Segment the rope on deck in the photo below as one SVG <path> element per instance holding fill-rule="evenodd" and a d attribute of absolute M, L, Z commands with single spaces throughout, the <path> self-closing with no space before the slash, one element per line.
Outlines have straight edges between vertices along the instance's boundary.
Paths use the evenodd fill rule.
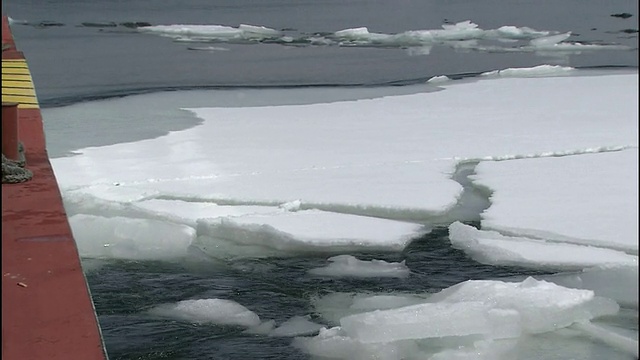
<path fill-rule="evenodd" d="M 26 159 L 24 155 L 24 146 L 19 142 L 19 149 L 20 159 L 16 161 L 6 158 L 4 154 L 2 154 L 2 183 L 21 183 L 29 180 L 33 177 L 33 173 L 29 170 L 25 168 L 26 164 Z"/>

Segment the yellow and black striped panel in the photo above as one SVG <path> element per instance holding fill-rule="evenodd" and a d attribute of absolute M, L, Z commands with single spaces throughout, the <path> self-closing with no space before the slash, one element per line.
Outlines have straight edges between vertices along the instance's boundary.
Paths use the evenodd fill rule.
<path fill-rule="evenodd" d="M 19 108 L 38 108 L 39 106 L 32 79 L 26 60 L 22 59 L 2 59 L 2 102 L 14 102 L 19 103 Z"/>

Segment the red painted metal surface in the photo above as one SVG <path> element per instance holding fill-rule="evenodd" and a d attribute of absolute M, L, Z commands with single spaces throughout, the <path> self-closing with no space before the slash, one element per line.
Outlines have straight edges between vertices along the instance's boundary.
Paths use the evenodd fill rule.
<path fill-rule="evenodd" d="M 2 103 L 1 134 L 2 138 L 2 154 L 6 156 L 9 159 L 19 161 L 18 135 L 19 137 L 18 120 L 18 103 Z"/>
<path fill-rule="evenodd" d="M 100 331 L 88 287 L 82 269 L 77 249 L 62 202 L 56 179 L 48 158 L 40 109 L 20 109 L 18 115 L 20 129 L 19 140 L 24 144 L 27 166 L 34 174 L 32 180 L 17 184 L 2 184 L 2 359 L 13 360 L 50 359 L 81 360 L 106 359 Z M 2 43 L 14 44 L 6 17 L 2 18 Z M 3 51 L 3 58 L 20 58 L 20 51 Z"/>

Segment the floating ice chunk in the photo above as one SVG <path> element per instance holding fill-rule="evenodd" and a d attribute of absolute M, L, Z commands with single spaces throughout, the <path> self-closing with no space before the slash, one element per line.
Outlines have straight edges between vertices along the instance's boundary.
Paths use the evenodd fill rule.
<path fill-rule="evenodd" d="M 400 294 L 395 295 L 387 294 L 372 295 L 368 294 L 331 293 L 326 295 L 312 299 L 312 303 L 316 312 L 320 314 L 324 319 L 334 324 L 338 324 L 341 318 L 350 315 L 377 310 L 383 310 L 397 308 L 425 302 L 425 297 L 409 294 L 404 295 Z"/>
<path fill-rule="evenodd" d="M 215 203 L 206 201 L 203 202 L 191 201 L 156 199 L 151 199 L 132 204 L 131 208 L 143 210 L 150 216 L 159 217 L 186 224 L 195 228 L 198 219 L 206 218 L 211 219 L 215 218 L 232 217 L 261 214 L 271 214 L 280 212 L 281 210 L 274 206 L 240 205 L 219 205 Z"/>
<path fill-rule="evenodd" d="M 512 77 L 537 77 L 560 76 L 570 75 L 576 68 L 557 65 L 540 65 L 535 67 L 525 68 L 510 68 L 482 73 L 481 76 L 489 76 Z"/>
<path fill-rule="evenodd" d="M 289 337 L 312 334 L 317 332 L 325 326 L 310 321 L 308 316 L 295 316 L 290 319 L 284 322 L 278 327 L 269 333 L 270 336 Z"/>
<path fill-rule="evenodd" d="M 333 34 L 337 37 L 352 38 L 365 38 L 369 36 L 370 34 L 367 27 L 360 27 L 358 28 L 351 28 L 338 31 L 337 31 Z"/>
<path fill-rule="evenodd" d="M 431 44 L 435 42 L 446 41 L 452 41 L 456 42 L 464 40 L 476 40 L 482 38 L 486 32 L 479 28 L 478 25 L 469 21 L 464 21 L 454 24 L 442 24 L 443 29 L 429 30 L 414 30 L 408 31 L 395 35 L 391 38 L 396 45 L 406 45 Z M 448 45 L 456 45 L 452 43 Z"/>
<path fill-rule="evenodd" d="M 536 53 L 540 55 L 544 54 L 548 54 L 552 57 L 554 52 L 565 53 L 574 53 L 579 54 L 583 51 L 604 50 L 630 50 L 633 48 L 628 46 L 623 45 L 611 44 L 587 44 L 575 42 L 570 43 L 568 42 L 563 42 L 552 45 L 544 46 L 536 46 L 535 49 Z"/>
<path fill-rule="evenodd" d="M 163 304 L 148 311 L 154 315 L 188 321 L 196 323 L 210 323 L 220 325 L 235 325 L 247 327 L 255 327 L 261 324 L 259 316 L 245 307 L 234 301 L 223 299 L 215 298 L 211 299 L 186 300 L 173 304 Z"/>
<path fill-rule="evenodd" d="M 605 328 L 592 324 L 589 322 L 580 322 L 573 325 L 573 327 L 592 337 L 605 343 L 616 349 L 620 350 L 633 355 L 637 359 L 639 355 L 638 341 L 616 333 Z"/>
<path fill-rule="evenodd" d="M 451 336 L 484 335 L 493 335 L 497 338 L 503 337 L 510 338 L 520 336 L 520 321 L 518 311 L 490 309 L 483 301 L 466 301 L 455 303 L 425 303 L 387 310 L 380 310 L 347 316 L 340 320 L 341 327 L 349 336 L 362 343 L 377 343 L 412 339 L 435 338 Z M 502 325 L 511 325 L 506 328 Z"/>
<path fill-rule="evenodd" d="M 175 38 L 185 38 L 188 40 L 208 39 L 213 40 L 217 39 L 223 41 L 235 39 L 263 39 L 276 37 L 281 34 L 279 31 L 261 26 L 242 24 L 237 28 L 228 26 L 216 25 L 162 25 L 150 26 L 138 28 L 139 31 L 147 33 L 153 33 L 164 36 Z"/>
<path fill-rule="evenodd" d="M 248 38 L 253 37 L 260 38 L 277 37 L 281 34 L 280 31 L 262 26 L 258 26 L 245 24 L 240 24 L 238 29 L 243 31 L 244 33 L 243 35 Z"/>
<path fill-rule="evenodd" d="M 317 336 L 309 338 L 300 337 L 294 339 L 293 346 L 300 348 L 307 353 L 316 356 L 324 358 L 360 360 L 373 359 L 396 360 L 405 359 L 420 352 L 416 343 L 412 341 L 402 341 L 382 343 L 364 343 L 350 337 L 339 327 L 335 327 L 328 329 L 322 328 Z"/>
<path fill-rule="evenodd" d="M 392 35 L 377 33 L 370 33 L 366 27 L 361 27 L 359 28 L 353 28 L 341 30 L 334 33 L 334 36 L 340 40 L 348 43 L 363 44 L 367 45 L 384 43 L 387 44 L 393 41 L 393 37 Z"/>
<path fill-rule="evenodd" d="M 295 200 L 293 201 L 287 202 L 280 205 L 279 207 L 287 211 L 296 211 L 300 210 L 301 204 L 301 200 Z"/>
<path fill-rule="evenodd" d="M 339 255 L 327 259 L 332 263 L 325 267 L 312 269 L 308 273 L 315 275 L 341 277 L 339 276 L 354 277 L 390 277 L 405 278 L 410 275 L 410 270 L 405 264 L 404 259 L 401 263 L 388 262 L 381 260 L 362 261 L 351 255 Z"/>
<path fill-rule="evenodd" d="M 463 31 L 473 29 L 478 29 L 478 25 L 474 23 L 469 20 L 465 20 L 454 24 L 443 24 L 442 27 L 443 29 L 453 31 Z"/>
<path fill-rule="evenodd" d="M 443 24 L 442 27 L 445 30 L 433 30 L 434 38 L 440 40 L 472 40 L 481 38 L 484 34 L 484 30 L 480 29 L 478 25 L 468 20 L 453 24 Z"/>
<path fill-rule="evenodd" d="M 141 260 L 166 260 L 186 257 L 188 249 L 196 235 L 194 228 L 184 225 L 180 225 L 158 220 L 139 219 L 120 217 L 109 218 L 98 216 L 79 214 L 70 217 L 69 220 L 80 256 L 84 257 Z"/>
<path fill-rule="evenodd" d="M 72 192 L 81 194 L 85 196 L 90 196 L 100 200 L 124 203 L 130 203 L 150 198 L 158 195 L 158 192 L 152 189 L 144 189 L 121 186 L 118 182 L 111 185 L 100 184 L 78 189 Z"/>
<path fill-rule="evenodd" d="M 609 264 L 625 264 L 638 266 L 638 257 L 617 250 L 566 243 L 552 242 L 524 237 L 505 236 L 493 231 L 479 230 L 471 226 L 465 225 L 459 222 L 454 222 L 449 227 L 449 238 L 453 247 L 464 251 L 475 260 L 482 263 L 494 265 L 512 265 L 527 266 L 537 268 L 566 269 L 582 269 L 588 267 Z"/>
<path fill-rule="evenodd" d="M 567 32 L 565 33 L 540 37 L 530 40 L 530 45 L 539 48 L 547 47 L 551 47 L 556 45 L 561 42 L 567 39 L 571 36 L 571 32 Z"/>
<path fill-rule="evenodd" d="M 362 343 L 373 343 L 412 339 L 437 338 L 452 336 L 480 335 L 487 338 L 495 339 L 519 337 L 521 333 L 534 334 L 547 332 L 567 327 L 577 322 L 586 321 L 599 316 L 615 314 L 620 307 L 610 299 L 596 298 L 591 290 L 570 289 L 546 282 L 529 278 L 520 283 L 507 283 L 499 281 L 467 281 L 446 289 L 429 297 L 428 302 L 389 310 L 379 310 L 347 316 L 340 320 L 341 329 L 350 337 Z"/>
<path fill-rule="evenodd" d="M 440 75 L 442 76 L 435 76 L 431 78 L 426 82 L 430 83 L 439 83 L 451 81 L 451 79 L 445 75 Z"/>
<path fill-rule="evenodd" d="M 194 41 L 211 40 L 226 41 L 259 40 L 272 38 L 280 36 L 281 33 L 277 30 L 261 26 L 242 24 L 236 28 L 231 26 L 215 25 L 162 25 L 148 26 L 137 28 L 141 32 L 150 33 L 173 38 L 182 41 Z"/>
<path fill-rule="evenodd" d="M 503 360 L 519 358 L 517 352 L 516 352 L 517 340 L 513 339 L 504 339 L 496 340 L 490 339 L 476 341 L 469 345 L 465 344 L 459 346 L 441 351 L 428 358 L 428 360 Z"/>
<path fill-rule="evenodd" d="M 198 246 L 215 256 L 242 256 L 246 247 L 260 247 L 267 253 L 283 254 L 281 252 L 310 251 L 327 251 L 331 252 L 367 248 L 394 250 L 403 249 L 414 238 L 424 233 L 424 228 L 420 225 L 397 221 L 372 218 L 313 210 L 305 210 L 296 212 L 283 212 L 276 214 L 249 215 L 235 218 L 211 219 L 202 219 L 198 221 L 197 231 L 198 235 Z M 229 245 L 225 251 L 238 251 L 234 254 L 220 254 L 223 244 Z"/>
<path fill-rule="evenodd" d="M 494 31 L 502 38 L 513 39 L 524 39 L 534 37 L 540 37 L 549 35 L 549 31 L 539 31 L 526 27 L 502 26 Z"/>
<path fill-rule="evenodd" d="M 157 25 L 138 28 L 138 31 L 148 33 L 155 33 L 164 36 L 173 37 L 186 36 L 190 37 L 197 36 L 211 38 L 232 38 L 241 36 L 242 30 L 230 26 L 214 25 L 182 25 L 177 24 L 173 25 Z"/>
<path fill-rule="evenodd" d="M 213 46 L 194 46 L 192 47 L 188 47 L 189 50 L 204 51 L 213 51 L 211 52 L 218 51 L 227 51 L 231 50 L 229 48 Z"/>
<path fill-rule="evenodd" d="M 613 299 L 621 305 L 631 307 L 637 309 L 638 305 L 639 282 L 638 265 L 632 264 L 616 264 L 612 265 L 603 265 L 585 269 L 577 273 L 566 274 L 559 274 L 541 277 L 544 279 L 565 287 L 586 289 L 593 290 L 596 295 Z"/>
<path fill-rule="evenodd" d="M 485 280 L 467 281 L 448 288 L 430 297 L 429 301 L 441 303 L 457 303 L 471 301 L 481 301 L 494 308 L 516 310 L 522 318 L 521 326 L 526 333 L 533 334 L 546 332 L 566 327 L 576 322 L 590 320 L 595 317 L 616 314 L 620 307 L 611 299 L 596 298 L 591 290 L 565 288 L 550 282 L 537 280 L 530 277 L 519 283 L 511 283 Z"/>

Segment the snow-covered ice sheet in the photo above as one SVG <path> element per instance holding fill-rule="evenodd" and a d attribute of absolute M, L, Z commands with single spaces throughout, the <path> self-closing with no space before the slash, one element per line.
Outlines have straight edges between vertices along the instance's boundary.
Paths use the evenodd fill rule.
<path fill-rule="evenodd" d="M 80 150 L 76 156 L 51 159 L 70 214 L 155 219 L 196 227 L 203 231 L 212 227 L 196 225 L 210 218 L 218 231 L 239 230 L 252 235 L 243 243 L 225 243 L 219 247 L 261 251 L 246 242 L 272 241 L 264 250 L 271 253 L 295 243 L 291 249 L 318 248 L 348 244 L 399 249 L 424 232 L 401 221 L 428 225 L 432 219 L 455 221 L 446 217 L 464 190 L 452 177 L 459 162 L 480 160 L 475 181 L 493 189 L 492 206 L 485 212 L 483 225 L 502 231 L 528 231 L 545 240 L 602 245 L 619 251 L 638 252 L 629 239 L 637 234 L 637 195 L 628 197 L 627 187 L 637 178 L 638 109 L 637 74 L 590 75 L 588 71 L 570 70 L 576 76 L 525 78 L 530 73 L 566 71 L 549 67 L 538 69 L 508 69 L 511 77 L 446 83 L 442 91 L 315 104 L 274 106 L 195 108 L 189 109 L 204 121 L 200 125 L 153 139 Z M 547 213 L 545 208 L 514 209 L 518 201 L 503 199 L 502 191 L 520 186 L 520 194 L 528 192 L 542 199 L 542 191 L 552 191 L 551 198 L 577 197 L 578 201 L 562 201 L 562 209 L 552 221 L 531 219 L 532 212 Z M 500 213 L 504 211 L 512 218 L 530 218 L 526 224 L 501 224 Z M 285 227 L 304 218 L 323 224 L 321 228 L 305 225 L 292 230 Z M 532 170 L 538 162 L 554 175 L 535 179 L 545 169 Z M 510 165 L 520 167 L 511 171 L 531 175 L 507 179 Z M 589 196 L 594 181 L 600 181 L 599 197 Z M 294 213 L 283 214 L 282 204 L 295 204 Z M 503 167 L 506 185 L 495 183 Z M 284 221 L 278 227 L 262 220 L 267 218 Z M 197 234 L 201 245 L 214 236 Z M 574 166 L 569 175 L 554 170 Z M 569 220 L 569 213 L 580 220 L 580 226 Z M 297 210 L 322 212 L 294 214 Z M 120 100 L 109 100 L 116 109 Z M 591 154 L 623 149 L 615 153 Z M 289 235 L 274 238 L 276 233 Z"/>
<path fill-rule="evenodd" d="M 425 233 L 425 228 L 418 224 L 353 215 L 335 213 L 318 210 L 303 210 L 294 212 L 285 211 L 274 214 L 261 214 L 236 217 L 224 217 L 198 220 L 197 229 L 198 238 L 194 245 L 213 257 L 241 257 L 249 253 L 253 256 L 281 255 L 299 252 L 317 251 L 332 252 L 374 249 L 390 251 L 398 251 L 404 249 L 412 239 Z"/>
<path fill-rule="evenodd" d="M 482 162 L 476 168 L 475 183 L 492 189 L 491 205 L 482 215 L 482 228 L 535 238 L 590 245 L 621 250 L 637 254 L 638 250 L 638 147 L 620 151 L 553 158 L 543 158 L 498 162 Z"/>

